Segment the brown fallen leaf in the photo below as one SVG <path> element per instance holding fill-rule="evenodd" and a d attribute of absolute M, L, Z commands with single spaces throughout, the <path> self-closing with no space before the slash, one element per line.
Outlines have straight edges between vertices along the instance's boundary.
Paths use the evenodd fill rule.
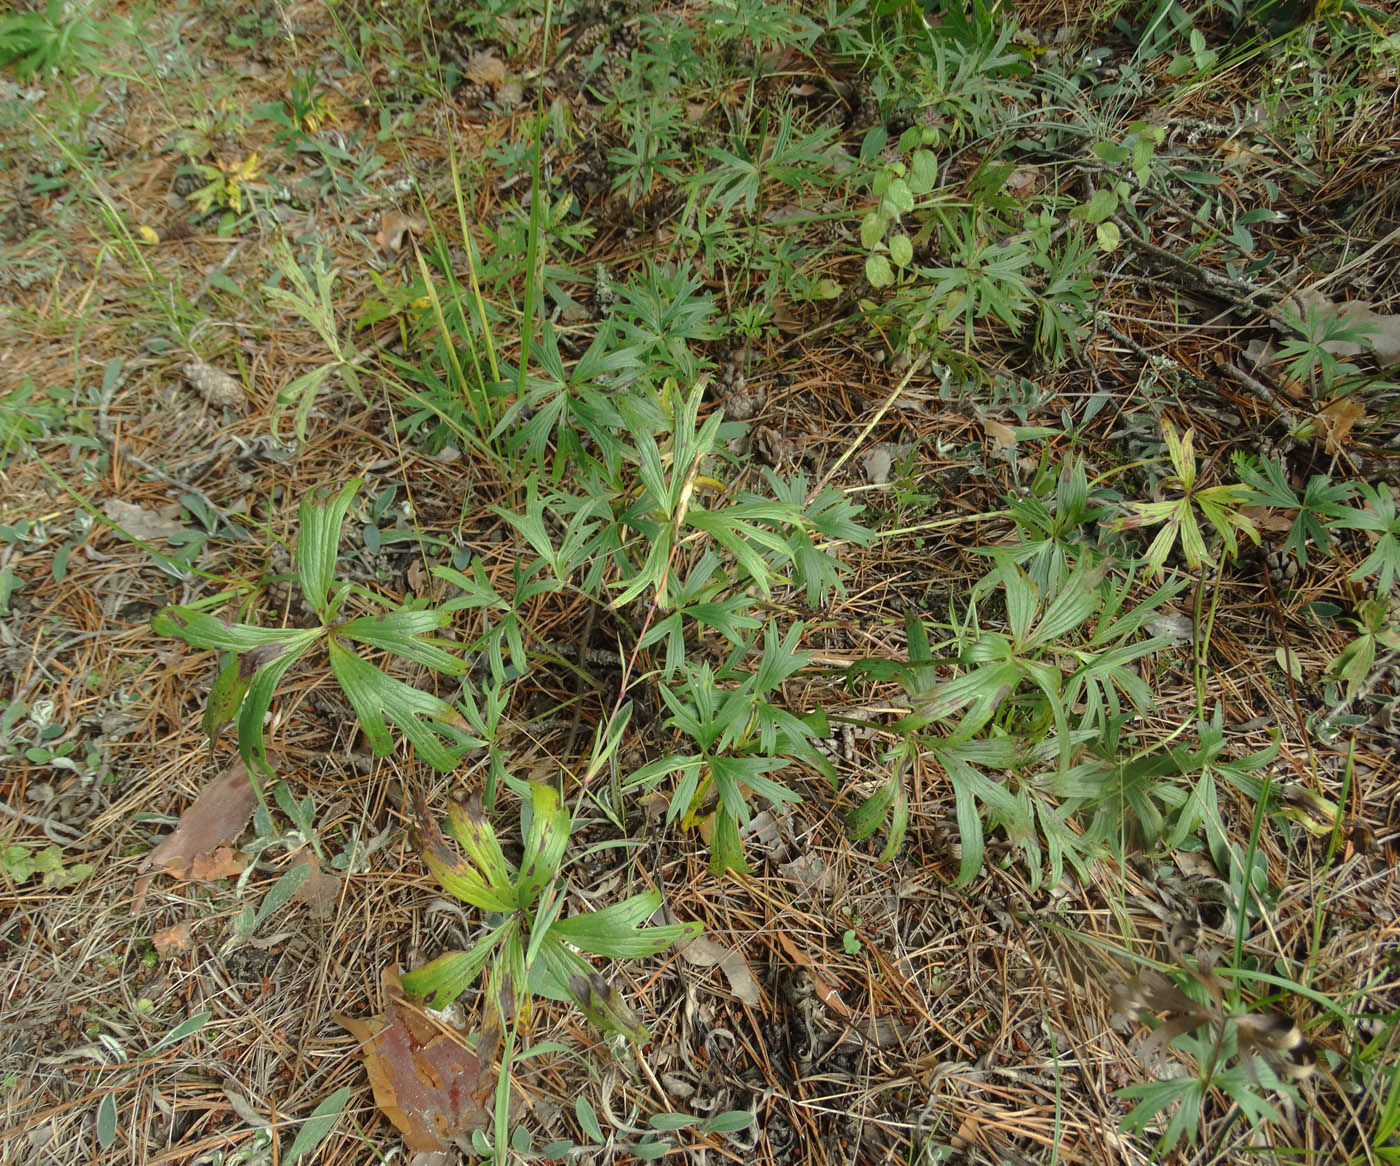
<path fill-rule="evenodd" d="M 140 863 L 138 868 L 141 872 L 170 870 L 182 877 L 196 856 L 208 855 L 214 848 L 236 838 L 249 820 L 256 802 L 256 797 L 243 760 L 235 759 L 203 789 L 195 801 L 185 810 L 175 828 Z"/>
<path fill-rule="evenodd" d="M 314 919 L 325 919 L 331 915 L 339 898 L 343 882 L 342 876 L 323 871 L 311 849 L 303 849 L 296 857 L 296 864 L 309 866 L 310 874 L 292 895 L 293 900 L 307 904 Z"/>
<path fill-rule="evenodd" d="M 1333 454 L 1341 454 L 1347 444 L 1354 426 L 1364 415 L 1364 407 L 1353 395 L 1333 399 L 1319 411 L 1318 419 L 1327 452 Z"/>
<path fill-rule="evenodd" d="M 1041 184 L 1039 172 L 1035 168 L 1029 167 L 1019 167 L 1012 170 L 1007 176 L 1005 185 L 1008 192 L 1015 197 L 1027 197 L 1037 191 Z"/>
<path fill-rule="evenodd" d="M 114 497 L 103 502 L 102 509 L 105 516 L 130 537 L 147 542 L 187 533 L 187 527 L 176 518 L 180 510 L 178 504 L 170 505 L 159 513 Z"/>
<path fill-rule="evenodd" d="M 377 1107 L 401 1133 L 409 1150 L 419 1152 L 444 1151 L 461 1140 L 467 1145 L 471 1131 L 487 1127 L 492 1115 L 484 1105 L 494 1090 L 494 1083 L 483 1069 L 493 1058 L 498 1037 L 484 1031 L 478 1035 L 478 1052 L 468 1049 L 461 1034 L 404 999 L 397 969 L 386 967 L 381 976 L 385 994 L 385 1014 L 365 1020 L 335 1014 L 333 1018 L 360 1041 L 359 1053 L 365 1064 Z"/>
<path fill-rule="evenodd" d="M 466 66 L 465 75 L 469 82 L 499 85 L 506 77 L 506 67 L 504 61 L 490 53 L 477 53 L 471 57 Z"/>
<path fill-rule="evenodd" d="M 991 451 L 993 455 L 1009 460 L 1015 457 L 1017 442 L 1016 434 L 1013 428 L 999 421 L 982 416 L 981 422 L 986 436 L 991 443 Z"/>
<path fill-rule="evenodd" d="M 152 944 L 159 956 L 163 958 L 169 958 L 176 954 L 189 950 L 192 945 L 191 937 L 187 926 L 181 922 L 152 933 Z"/>
<path fill-rule="evenodd" d="M 700 967 L 719 966 L 725 975 L 733 995 L 743 1003 L 751 1007 L 756 1007 L 761 999 L 759 989 L 745 960 L 738 952 L 721 945 L 703 934 L 677 949 L 682 958 L 691 965 Z M 677 922 L 669 911 L 663 908 L 668 923 Z"/>
<path fill-rule="evenodd" d="M 1281 511 L 1271 507 L 1257 506 L 1241 507 L 1241 513 L 1252 521 L 1261 531 L 1282 536 L 1287 534 L 1292 528 L 1296 519 L 1297 510 Z"/>
<path fill-rule="evenodd" d="M 230 846 L 218 846 L 211 853 L 193 856 L 186 873 L 191 880 L 199 882 L 212 882 L 228 878 L 235 878 L 242 874 L 248 863 L 247 857 L 240 852 L 235 852 Z"/>
<path fill-rule="evenodd" d="M 428 223 L 422 216 L 405 214 L 396 210 L 385 211 L 381 216 L 380 228 L 372 240 L 379 249 L 388 255 L 397 254 L 411 236 L 416 237 L 426 231 Z"/>

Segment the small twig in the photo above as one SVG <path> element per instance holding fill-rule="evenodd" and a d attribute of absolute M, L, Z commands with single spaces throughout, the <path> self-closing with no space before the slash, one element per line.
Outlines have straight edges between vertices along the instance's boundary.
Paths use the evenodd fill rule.
<path fill-rule="evenodd" d="M 1253 393 L 1273 411 L 1278 419 L 1291 434 L 1297 428 L 1297 421 L 1293 414 L 1284 404 L 1277 393 L 1268 386 L 1255 378 L 1233 363 L 1221 361 L 1217 365 L 1217 370 Z"/>
<path fill-rule="evenodd" d="M 28 824 L 38 826 L 50 840 L 61 845 L 71 846 L 82 840 L 83 834 L 73 828 L 51 818 L 34 815 L 16 809 L 0 800 L 0 811 Z M 55 836 L 66 835 L 67 837 Z"/>
<path fill-rule="evenodd" d="M 1220 275 L 1208 269 L 1195 265 L 1173 252 L 1143 239 L 1122 216 L 1115 215 L 1112 220 L 1119 228 L 1123 236 L 1134 248 L 1166 263 L 1197 287 L 1203 287 L 1250 313 L 1272 313 L 1278 298 L 1268 291 L 1240 280 Z M 1259 298 L 1267 301 L 1259 304 Z"/>

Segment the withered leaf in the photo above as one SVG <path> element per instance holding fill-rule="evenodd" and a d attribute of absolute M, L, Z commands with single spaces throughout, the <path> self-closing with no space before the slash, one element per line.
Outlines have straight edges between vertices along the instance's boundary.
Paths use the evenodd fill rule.
<path fill-rule="evenodd" d="M 1364 416 L 1364 407 L 1354 396 L 1343 396 L 1331 400 L 1320 411 L 1318 417 L 1327 452 L 1334 454 L 1341 454 L 1347 444 L 1354 425 Z"/>
<path fill-rule="evenodd" d="M 482 1068 L 494 1057 L 496 1038 L 485 1032 L 480 1033 L 478 1053 L 469 1050 L 459 1034 L 404 999 L 397 969 L 387 968 L 381 973 L 386 1002 L 383 1016 L 362 1020 L 335 1014 L 334 1019 L 361 1042 L 359 1052 L 365 1064 L 377 1106 L 402 1135 L 410 1151 L 441 1151 L 488 1124 L 492 1115 L 481 1103 L 491 1095 L 494 1085 Z"/>
<path fill-rule="evenodd" d="M 379 230 L 373 238 L 374 245 L 387 254 L 396 254 L 401 250 L 410 237 L 422 234 L 428 227 L 427 221 L 420 216 L 407 214 L 395 210 L 384 212 L 381 217 Z"/>
<path fill-rule="evenodd" d="M 182 815 L 174 830 L 143 859 L 139 867 L 141 871 L 173 869 L 172 873 L 182 877 L 196 856 L 208 855 L 214 848 L 235 838 L 241 833 L 252 813 L 257 800 L 245 766 L 240 757 L 232 761 L 223 772 L 211 781 Z"/>
<path fill-rule="evenodd" d="M 749 1007 L 756 1007 L 760 1000 L 759 988 L 744 958 L 737 951 L 724 947 L 705 935 L 701 935 L 678 949 L 680 955 L 686 962 L 696 966 L 706 967 L 718 965 L 724 973 L 734 996 Z"/>
<path fill-rule="evenodd" d="M 320 919 L 329 918 L 339 897 L 343 881 L 342 877 L 322 870 L 313 852 L 305 848 L 296 858 L 297 864 L 309 867 L 309 875 L 293 894 L 293 900 L 307 904 L 313 917 Z"/>
<path fill-rule="evenodd" d="M 465 71 L 466 80 L 475 83 L 483 83 L 498 85 L 506 78 L 506 65 L 500 58 L 488 53 L 477 53 L 468 61 Z"/>
<path fill-rule="evenodd" d="M 210 882 L 240 876 L 248 863 L 247 857 L 240 852 L 235 852 L 230 846 L 218 846 L 210 853 L 195 856 L 190 862 L 187 873 L 189 878 L 198 882 Z"/>
<path fill-rule="evenodd" d="M 169 958 L 176 954 L 189 950 L 192 942 L 188 927 L 183 923 L 178 923 L 152 933 L 152 944 L 159 956 L 163 958 Z"/>
<path fill-rule="evenodd" d="M 587 1017 L 603 1031 L 620 1033 L 639 1045 L 650 1039 L 650 1034 L 636 1013 L 626 1002 L 616 987 L 596 970 L 587 976 L 578 975 L 570 976 L 568 985 L 570 994 Z"/>
<path fill-rule="evenodd" d="M 141 506 L 115 498 L 105 500 L 102 507 L 104 515 L 131 537 L 146 542 L 168 538 L 186 533 L 188 528 L 175 517 L 180 509 L 178 505 L 168 506 L 158 513 Z"/>

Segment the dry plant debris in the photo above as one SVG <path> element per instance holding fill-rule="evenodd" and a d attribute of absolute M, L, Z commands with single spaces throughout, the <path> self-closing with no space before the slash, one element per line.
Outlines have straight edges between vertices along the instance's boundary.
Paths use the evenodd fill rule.
<path fill-rule="evenodd" d="M 457 1145 L 469 1147 L 471 1130 L 484 1128 L 490 1116 L 487 1105 L 495 1084 L 489 1069 L 495 1043 L 479 1032 L 475 1051 L 468 1049 L 464 1035 L 405 1001 L 394 968 L 383 971 L 384 1014 L 365 1021 L 338 1014 L 335 1020 L 354 1035 L 367 1070 L 377 1106 L 401 1133 L 406 1146 L 413 1151 L 438 1151 Z"/>

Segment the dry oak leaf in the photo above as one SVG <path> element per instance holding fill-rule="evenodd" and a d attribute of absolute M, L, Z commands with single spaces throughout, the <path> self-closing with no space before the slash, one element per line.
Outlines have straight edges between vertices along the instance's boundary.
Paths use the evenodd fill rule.
<path fill-rule="evenodd" d="M 379 230 L 372 240 L 381 251 L 391 255 L 399 252 L 410 236 L 416 237 L 426 231 L 428 223 L 422 216 L 405 214 L 396 210 L 384 212 L 381 217 Z"/>
<path fill-rule="evenodd" d="M 173 504 L 157 512 L 117 498 L 110 498 L 103 502 L 102 509 L 104 515 L 130 537 L 145 542 L 168 538 L 187 532 L 186 526 L 174 517 L 180 510 L 179 504 Z"/>
<path fill-rule="evenodd" d="M 152 933 L 152 943 L 158 955 L 163 958 L 167 958 L 190 949 L 192 942 L 188 927 L 183 923 L 178 923 Z"/>
<path fill-rule="evenodd" d="M 208 856 L 211 851 L 239 836 L 250 817 L 256 802 L 256 797 L 243 760 L 235 759 L 206 786 L 181 816 L 175 828 L 141 862 L 138 869 L 143 872 L 153 870 L 171 872 L 182 878 L 196 856 Z"/>
<path fill-rule="evenodd" d="M 341 876 L 323 871 L 311 850 L 305 848 L 295 859 L 296 864 L 309 867 L 309 874 L 292 895 L 293 900 L 307 904 L 313 917 L 317 919 L 325 919 L 330 917 L 339 898 L 344 879 Z"/>
<path fill-rule="evenodd" d="M 235 878 L 242 874 L 248 863 L 247 857 L 240 852 L 234 852 L 230 846 L 218 846 L 208 855 L 197 855 L 190 862 L 187 874 L 191 880 L 199 882 L 212 882 L 229 878 Z"/>
<path fill-rule="evenodd" d="M 479 1034 L 477 1053 L 466 1047 L 461 1034 L 404 999 L 397 969 L 385 968 L 381 977 L 385 993 L 385 1014 L 364 1021 L 337 1014 L 332 1018 L 361 1042 L 359 1051 L 368 1073 L 376 1105 L 402 1135 L 409 1151 L 426 1152 L 444 1150 L 490 1123 L 491 1114 L 482 1104 L 494 1090 L 494 1083 L 483 1069 L 494 1056 L 498 1035 L 484 1031 Z"/>
<path fill-rule="evenodd" d="M 181 373 L 186 380 L 201 396 L 209 406 L 216 408 L 232 408 L 242 404 L 246 397 L 243 387 L 235 378 L 201 361 L 191 361 L 182 366 Z"/>
<path fill-rule="evenodd" d="M 479 53 L 472 56 L 466 65 L 465 76 L 469 82 L 498 85 L 506 78 L 506 65 L 500 58 L 488 53 Z"/>
<path fill-rule="evenodd" d="M 1318 417 L 1327 453 L 1342 454 L 1355 424 L 1364 416 L 1364 408 L 1354 397 L 1346 396 L 1333 399 L 1319 411 Z"/>
<path fill-rule="evenodd" d="M 681 957 L 689 964 L 700 967 L 719 966 L 724 973 L 734 996 L 749 1007 L 756 1007 L 760 1000 L 759 988 L 745 960 L 738 952 L 721 945 L 703 933 L 677 949 Z M 666 923 L 673 924 L 677 921 L 664 904 L 659 913 Z"/>

